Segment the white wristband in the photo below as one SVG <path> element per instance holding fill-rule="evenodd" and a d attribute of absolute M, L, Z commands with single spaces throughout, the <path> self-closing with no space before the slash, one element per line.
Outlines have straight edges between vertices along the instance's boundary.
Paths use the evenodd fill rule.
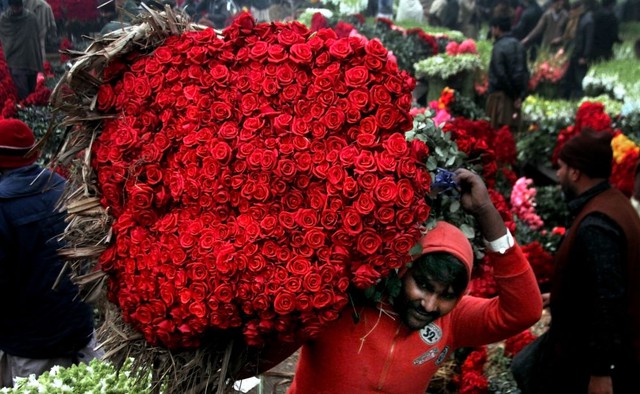
<path fill-rule="evenodd" d="M 507 233 L 501 237 L 493 241 L 487 241 L 486 244 L 487 248 L 491 251 L 496 252 L 503 254 L 509 249 L 515 245 L 515 241 L 512 235 L 507 228 Z"/>

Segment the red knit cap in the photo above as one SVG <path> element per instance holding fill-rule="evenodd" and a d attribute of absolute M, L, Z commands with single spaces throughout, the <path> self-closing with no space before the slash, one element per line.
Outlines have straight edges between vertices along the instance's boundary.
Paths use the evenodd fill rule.
<path fill-rule="evenodd" d="M 33 152 L 26 156 L 35 145 L 35 138 L 32 130 L 22 121 L 15 119 L 0 119 L 0 168 L 15 168 L 33 164 L 36 160 L 38 155 Z"/>
<path fill-rule="evenodd" d="M 443 252 L 448 253 L 454 256 L 464 264 L 467 269 L 469 279 L 471 278 L 471 274 L 473 267 L 474 257 L 472 247 L 470 242 L 461 230 L 454 226 L 446 222 L 437 222 L 437 225 L 418 241 L 423 251 L 412 259 L 415 260 L 423 255 L 436 252 Z"/>

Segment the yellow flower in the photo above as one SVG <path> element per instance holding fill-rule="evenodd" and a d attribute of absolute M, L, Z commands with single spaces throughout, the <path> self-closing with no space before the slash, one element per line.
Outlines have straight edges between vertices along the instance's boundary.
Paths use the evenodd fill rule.
<path fill-rule="evenodd" d="M 611 143 L 615 162 L 619 164 L 627 153 L 632 150 L 636 151 L 636 152 L 640 151 L 640 147 L 633 141 L 621 133 L 614 138 Z"/>

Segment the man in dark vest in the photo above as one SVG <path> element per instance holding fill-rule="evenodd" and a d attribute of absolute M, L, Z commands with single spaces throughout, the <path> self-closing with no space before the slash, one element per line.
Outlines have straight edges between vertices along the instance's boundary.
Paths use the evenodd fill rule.
<path fill-rule="evenodd" d="M 512 368 L 523 393 L 626 393 L 637 392 L 637 379 L 640 363 L 640 220 L 627 197 L 607 182 L 611 172 L 612 153 L 610 133 L 585 130 L 565 144 L 559 155 L 557 177 L 567 199 L 573 221 L 556 255 L 556 269 L 550 296 L 552 322 L 548 332 L 519 354 L 513 361 Z"/>

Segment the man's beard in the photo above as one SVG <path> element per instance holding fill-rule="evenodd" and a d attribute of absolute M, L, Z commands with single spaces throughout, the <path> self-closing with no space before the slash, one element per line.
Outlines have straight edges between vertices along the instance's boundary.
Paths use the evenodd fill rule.
<path fill-rule="evenodd" d="M 566 202 L 569 202 L 573 200 L 577 197 L 577 194 L 574 189 L 571 185 L 564 183 L 562 185 L 561 183 L 561 188 L 564 198 Z"/>
<path fill-rule="evenodd" d="M 421 300 L 407 300 L 405 294 L 402 293 L 394 302 L 394 308 L 399 315 L 403 323 L 412 330 L 417 330 L 421 329 L 441 316 L 438 312 L 428 312 L 421 306 Z"/>

